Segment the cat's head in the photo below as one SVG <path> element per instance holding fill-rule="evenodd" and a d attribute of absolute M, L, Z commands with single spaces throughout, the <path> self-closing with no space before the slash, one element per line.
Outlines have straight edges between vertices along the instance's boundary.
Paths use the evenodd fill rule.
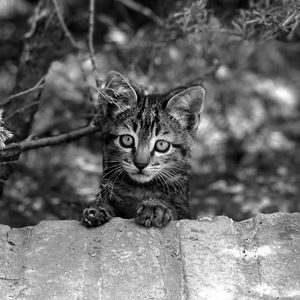
<path fill-rule="evenodd" d="M 105 174 L 115 180 L 126 177 L 138 183 L 146 183 L 155 180 L 166 183 L 176 180 L 177 175 L 185 172 L 188 166 L 191 145 L 199 123 L 205 92 L 201 86 L 194 86 L 186 88 L 179 88 L 165 95 L 142 95 L 124 78 L 118 72 L 111 72 L 106 79 L 105 90 L 109 100 L 106 106 L 106 112 L 107 118 L 104 156 Z"/>

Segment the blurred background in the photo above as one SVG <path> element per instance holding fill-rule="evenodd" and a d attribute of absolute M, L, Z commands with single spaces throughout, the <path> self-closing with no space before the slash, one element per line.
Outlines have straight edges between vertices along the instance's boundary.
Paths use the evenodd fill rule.
<path fill-rule="evenodd" d="M 203 84 L 208 92 L 204 112 L 193 151 L 192 177 L 191 182 L 193 206 L 200 216 L 225 215 L 239 221 L 249 218 L 258 213 L 287 212 L 300 212 L 300 157 L 299 153 L 300 141 L 300 5 L 297 0 L 244 0 L 96 0 L 94 15 L 94 41 L 95 57 L 99 79 L 104 79 L 108 71 L 115 69 L 150 92 L 163 92 L 180 85 Z M 6 183 L 0 202 L 0 223 L 16 227 L 31 225 L 46 219 L 78 219 L 84 206 L 92 201 L 97 191 L 102 170 L 101 141 L 99 134 L 94 134 L 69 143 L 27 151 L 21 154 L 19 160 L 13 163 L 13 171 Z M 94 117 L 97 100 L 95 78 L 88 50 L 89 16 L 89 1 L 67 0 L 63 12 L 67 28 L 78 46 L 79 50 L 70 45 L 52 61 L 43 86 L 38 110 L 31 125 L 30 136 L 37 138 L 51 136 L 84 126 Z M 9 97 L 18 83 L 18 66 L 27 41 L 23 38 L 32 30 L 32 21 L 41 2 L 50 6 L 58 1 L 0 0 L 0 111 L 4 109 Z"/>

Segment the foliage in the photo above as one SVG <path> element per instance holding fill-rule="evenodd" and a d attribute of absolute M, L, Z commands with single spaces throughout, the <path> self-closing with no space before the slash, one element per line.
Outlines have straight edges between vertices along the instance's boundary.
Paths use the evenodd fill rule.
<path fill-rule="evenodd" d="M 245 55 L 244 60 L 248 58 L 255 49 L 256 44 L 277 38 L 293 39 L 294 31 L 298 28 L 300 20 L 300 5 L 298 0 L 272 1 L 261 0 L 257 1 L 253 0 L 245 1 L 247 4 L 246 8 L 238 9 L 231 12 L 228 18 L 228 11 L 224 6 L 224 11 L 220 14 L 213 5 L 214 1 L 196 0 L 187 6 L 185 6 L 179 11 L 171 14 L 167 21 L 166 28 L 166 34 L 163 38 L 176 39 L 189 37 L 200 49 L 201 55 L 212 63 L 228 63 L 228 57 L 231 56 L 231 62 L 237 58 L 231 55 L 237 50 Z"/>
<path fill-rule="evenodd" d="M 190 0 L 184 1 L 165 1 L 166 11 L 151 19 L 119 2 L 109 14 L 105 9 L 105 0 L 95 13 L 95 53 L 99 77 L 103 78 L 108 71 L 117 70 L 151 92 L 163 92 L 175 86 L 203 83 L 207 91 L 207 98 L 202 121 L 194 150 L 192 180 L 193 202 L 201 215 L 212 214 L 225 214 L 237 220 L 242 220 L 260 212 L 289 211 L 299 211 L 300 161 L 296 150 L 300 147 L 299 120 L 300 112 L 299 99 L 300 85 L 297 79 L 300 75 L 299 50 L 299 0 L 219 1 Z M 19 214 L 18 220 L 10 221 L 18 226 L 31 224 L 45 218 L 77 218 L 82 205 L 92 200 L 97 190 L 97 180 L 101 164 L 101 139 L 93 136 L 68 145 L 31 151 L 23 155 L 9 182 L 0 206 L 4 212 L 1 218 L 9 223 L 12 216 Z M 38 138 L 65 132 L 84 125 L 94 117 L 92 102 L 97 98 L 92 67 L 85 46 L 78 54 L 70 53 L 62 60 L 54 62 L 47 77 L 40 107 L 30 135 Z M 72 19 L 70 29 L 78 44 L 86 45 L 86 32 Z M 16 62 L 7 61 L 1 68 L 2 78 L 14 78 Z M 87 20 L 87 7 L 78 2 L 75 14 L 82 22 Z M 158 13 L 159 2 L 152 2 L 152 13 Z M 6 92 L 7 84 L 0 86 Z"/>
<path fill-rule="evenodd" d="M 12 137 L 12 133 L 10 132 L 1 125 L 3 125 L 2 116 L 1 116 L 2 114 L 0 110 L 0 149 L 6 148 L 5 147 L 5 142 L 11 138 Z"/>

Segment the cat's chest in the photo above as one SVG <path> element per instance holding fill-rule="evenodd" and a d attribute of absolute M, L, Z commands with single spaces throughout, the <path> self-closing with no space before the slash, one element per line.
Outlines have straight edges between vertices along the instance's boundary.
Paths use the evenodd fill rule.
<path fill-rule="evenodd" d="M 136 217 L 137 208 L 143 201 L 153 199 L 157 199 L 161 197 L 160 192 L 149 189 L 138 187 L 122 187 L 118 188 L 115 193 L 114 204 L 118 216 L 125 218 L 132 218 Z"/>
<path fill-rule="evenodd" d="M 118 191 L 119 195 L 125 196 L 127 199 L 127 197 L 132 198 L 133 201 L 139 202 L 149 198 L 157 197 L 160 195 L 160 191 L 158 189 L 156 190 L 151 188 L 139 187 L 123 187 Z"/>

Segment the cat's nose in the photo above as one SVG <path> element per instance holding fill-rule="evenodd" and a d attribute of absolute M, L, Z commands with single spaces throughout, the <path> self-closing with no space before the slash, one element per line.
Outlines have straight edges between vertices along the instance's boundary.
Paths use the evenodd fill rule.
<path fill-rule="evenodd" d="M 147 168 L 148 162 L 144 162 L 134 161 L 134 164 L 140 171 L 143 170 L 146 166 Z"/>
<path fill-rule="evenodd" d="M 137 150 L 134 156 L 133 161 L 134 164 L 140 171 L 147 167 L 150 162 L 150 153 L 148 147 L 149 146 L 143 146 L 140 145 L 137 149 Z"/>

